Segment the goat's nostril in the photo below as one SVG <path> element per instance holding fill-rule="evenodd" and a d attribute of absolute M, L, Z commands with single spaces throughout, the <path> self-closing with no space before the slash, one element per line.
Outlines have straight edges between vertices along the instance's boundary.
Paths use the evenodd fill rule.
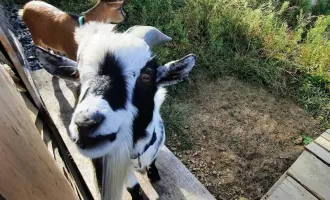
<path fill-rule="evenodd" d="M 104 119 L 104 115 L 101 114 L 97 112 L 98 113 L 90 114 L 85 114 L 82 112 L 83 113 L 79 113 L 81 112 L 77 113 L 74 119 L 74 121 L 77 126 L 77 127 L 79 134 L 84 135 L 88 135 L 93 133 L 93 131 L 97 129 Z"/>
<path fill-rule="evenodd" d="M 104 119 L 105 118 L 104 115 L 103 115 L 98 112 L 96 113 L 92 116 L 93 121 L 98 124 L 100 124 Z"/>

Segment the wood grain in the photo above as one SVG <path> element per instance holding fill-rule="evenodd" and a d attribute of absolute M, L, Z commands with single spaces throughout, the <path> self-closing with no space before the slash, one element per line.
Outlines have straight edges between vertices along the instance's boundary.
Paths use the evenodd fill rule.
<path fill-rule="evenodd" d="M 315 196 L 321 199 L 329 199 L 330 195 L 330 168 L 320 160 L 316 157 L 310 153 L 306 151 L 304 151 L 294 164 L 289 168 L 288 173 L 291 176 L 306 188 L 309 188 L 310 192 Z"/>
<path fill-rule="evenodd" d="M 274 192 L 267 198 L 265 199 L 270 200 L 316 200 L 318 199 L 306 190 L 306 189 L 293 179 L 291 177 L 287 176 L 276 188 Z"/>
<path fill-rule="evenodd" d="M 269 196 L 271 196 L 273 192 L 277 189 L 280 184 L 282 184 L 282 183 L 287 177 L 288 176 L 286 172 L 277 180 L 277 181 L 267 192 L 261 199 L 261 200 L 265 200 L 269 198 Z"/>
<path fill-rule="evenodd" d="M 32 122 L 35 123 L 37 118 L 38 112 L 39 112 L 38 110 L 33 104 L 30 100 L 25 94 L 21 94 L 22 97 L 27 107 L 28 111 L 30 117 Z"/>
<path fill-rule="evenodd" d="M 329 152 L 330 152 L 330 141 L 327 140 L 323 137 L 318 137 L 314 142 L 321 146 Z"/>
<path fill-rule="evenodd" d="M 160 200 L 183 200 L 187 199 L 192 200 L 216 200 L 209 192 L 181 162 L 165 145 L 161 150 L 158 157 L 156 161 L 156 166 L 158 167 L 161 179 L 159 183 L 153 185 L 155 189 L 160 196 Z"/>
<path fill-rule="evenodd" d="M 1 111 L 0 120 L 0 158 L 1 162 L 0 166 L 0 193 L 2 197 L 9 200 L 13 199 L 28 200 L 43 200 L 47 199 L 52 200 L 59 200 L 68 199 L 77 200 L 78 198 L 75 194 L 72 188 L 52 159 L 39 135 L 38 131 L 30 119 L 28 113 L 26 106 L 22 98 L 15 89 L 14 83 L 10 77 L 6 74 L 3 68 L 0 68 L 0 107 Z"/>
<path fill-rule="evenodd" d="M 311 152 L 317 157 L 325 162 L 330 165 L 330 153 L 322 147 L 316 143 L 314 142 L 310 143 L 310 144 L 306 146 L 306 150 L 307 149 Z"/>
<path fill-rule="evenodd" d="M 11 68 L 13 69 L 13 65 L 12 64 L 6 57 L 3 53 L 3 52 L 0 51 L 0 61 L 1 61 L 5 64 L 6 64 Z"/>
<path fill-rule="evenodd" d="M 24 53 L 24 50 L 18 40 L 10 30 L 9 28 L 9 24 L 2 6 L 0 4 L 0 40 L 13 65 L 32 98 L 32 99 L 44 121 L 50 128 L 59 149 L 59 154 L 63 159 L 65 166 L 74 179 L 76 185 L 79 189 L 80 196 L 84 199 L 93 199 L 88 188 L 82 178 L 82 176 L 78 170 L 76 165 L 68 153 L 67 154 L 68 150 L 58 132 L 59 132 L 46 109 L 44 104 L 41 99 L 38 91 L 30 74 L 28 67 L 28 63 Z"/>
<path fill-rule="evenodd" d="M 330 129 L 328 130 L 321 135 L 322 137 L 326 139 L 330 142 Z"/>
<path fill-rule="evenodd" d="M 33 100 L 36 104 L 39 110 L 44 107 L 37 90 L 33 83 L 33 81 L 26 71 L 28 71 L 27 67 L 28 65 L 27 60 L 22 57 L 23 53 L 21 52 L 23 48 L 22 48 L 20 44 L 9 29 L 8 27 L 5 27 L 5 22 L 4 24 L 5 18 L 0 6 L 0 41 L 4 47 L 14 65 L 15 69 L 17 70 L 18 74 L 32 97 Z"/>

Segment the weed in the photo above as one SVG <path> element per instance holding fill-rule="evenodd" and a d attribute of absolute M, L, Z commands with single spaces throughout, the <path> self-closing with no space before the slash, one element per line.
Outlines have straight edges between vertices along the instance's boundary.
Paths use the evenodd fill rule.
<path fill-rule="evenodd" d="M 303 143 L 305 145 L 306 145 L 310 144 L 313 140 L 313 138 L 307 135 L 302 135 Z"/>

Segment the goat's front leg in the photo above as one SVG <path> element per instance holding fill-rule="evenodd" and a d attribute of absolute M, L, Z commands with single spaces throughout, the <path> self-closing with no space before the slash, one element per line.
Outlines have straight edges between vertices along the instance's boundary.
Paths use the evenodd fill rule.
<path fill-rule="evenodd" d="M 132 200 L 145 200 L 144 195 L 142 194 L 144 194 L 138 181 L 134 173 L 134 171 L 132 168 L 128 174 L 126 182 L 126 186 L 129 193 L 131 194 Z"/>
<path fill-rule="evenodd" d="M 158 170 L 155 164 L 156 160 L 156 158 L 147 168 L 147 174 L 149 179 L 151 183 L 157 182 L 157 181 L 161 180 Z"/>

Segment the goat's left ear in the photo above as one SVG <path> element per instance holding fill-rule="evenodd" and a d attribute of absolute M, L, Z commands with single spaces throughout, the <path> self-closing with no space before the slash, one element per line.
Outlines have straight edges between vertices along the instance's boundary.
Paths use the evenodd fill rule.
<path fill-rule="evenodd" d="M 36 56 L 41 66 L 49 73 L 60 78 L 67 79 L 65 80 L 78 81 L 79 79 L 79 73 L 76 62 L 67 58 L 63 56 L 56 55 L 49 52 L 40 47 L 36 46 Z"/>
<path fill-rule="evenodd" d="M 189 54 L 183 58 L 175 61 L 172 61 L 162 66 L 157 69 L 157 77 L 156 82 L 159 87 L 163 86 L 172 85 L 180 82 L 187 78 L 190 72 L 193 68 L 195 65 L 196 60 L 196 56 L 193 54 Z"/>

